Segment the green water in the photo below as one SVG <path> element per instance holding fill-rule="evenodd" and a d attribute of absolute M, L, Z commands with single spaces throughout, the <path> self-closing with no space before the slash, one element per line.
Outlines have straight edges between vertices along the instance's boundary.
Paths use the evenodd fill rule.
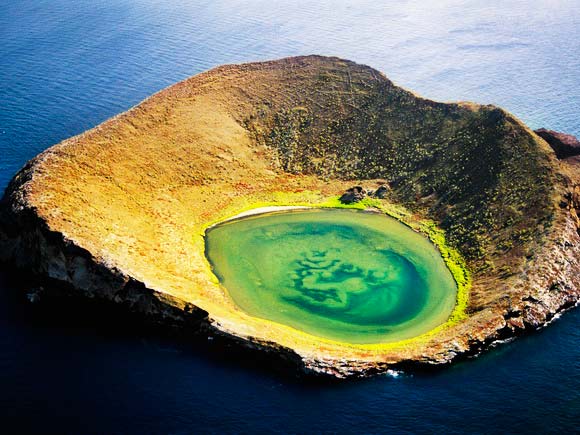
<path fill-rule="evenodd" d="M 446 321 L 454 307 L 457 290 L 454 280 L 435 247 L 424 237 L 397 221 L 382 214 L 348 210 L 310 209 L 261 214 L 225 222 L 209 229 L 206 236 L 206 254 L 217 276 L 238 306 L 251 315 L 281 323 L 318 336 L 350 343 L 383 343 L 409 338 L 425 332 Z"/>

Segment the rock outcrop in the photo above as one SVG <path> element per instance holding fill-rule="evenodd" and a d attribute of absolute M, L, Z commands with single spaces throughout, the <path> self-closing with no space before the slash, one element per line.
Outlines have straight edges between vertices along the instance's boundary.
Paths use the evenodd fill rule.
<path fill-rule="evenodd" d="M 384 185 L 381 185 L 374 191 L 369 192 L 369 195 L 376 198 L 380 199 L 384 199 L 387 198 L 388 192 L 389 191 L 388 187 Z"/>
<path fill-rule="evenodd" d="M 367 197 L 381 199 L 386 199 L 389 191 L 387 186 L 383 184 L 379 186 L 376 190 L 370 189 L 366 189 L 361 186 L 354 186 L 348 189 L 340 196 L 339 200 L 344 204 L 349 204 L 356 203 L 361 201 Z"/>
<path fill-rule="evenodd" d="M 341 202 L 347 204 L 359 202 L 363 200 L 367 195 L 367 190 L 360 186 L 355 186 L 346 190 L 346 192 L 339 198 Z"/>
<path fill-rule="evenodd" d="M 575 136 L 568 134 L 542 128 L 533 131 L 544 139 L 550 145 L 557 155 L 558 159 L 563 159 L 574 156 L 580 155 L 580 141 Z"/>

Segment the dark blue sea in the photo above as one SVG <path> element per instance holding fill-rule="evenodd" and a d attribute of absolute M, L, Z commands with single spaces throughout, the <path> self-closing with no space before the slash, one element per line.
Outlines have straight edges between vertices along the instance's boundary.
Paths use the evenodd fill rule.
<path fill-rule="evenodd" d="M 0 0 L 0 184 L 2 188 L 26 161 L 53 144 L 96 125 L 168 85 L 217 65 L 313 53 L 340 56 L 379 68 L 399 85 L 439 101 L 467 100 L 502 105 L 534 128 L 545 127 L 580 135 L 580 0 L 361 0 L 357 1 L 193 0 Z M 305 382 L 248 361 L 228 349 L 218 351 L 154 333 L 122 320 L 122 316 L 102 315 L 82 305 L 76 310 L 56 305 L 38 306 L 27 303 L 21 279 L 2 271 L 0 275 L 0 433 L 64 433 L 87 434 L 122 433 L 440 433 L 579 433 L 580 425 L 580 309 L 566 313 L 548 329 L 500 346 L 480 357 L 431 373 L 386 376 L 363 381 L 335 384 Z"/>

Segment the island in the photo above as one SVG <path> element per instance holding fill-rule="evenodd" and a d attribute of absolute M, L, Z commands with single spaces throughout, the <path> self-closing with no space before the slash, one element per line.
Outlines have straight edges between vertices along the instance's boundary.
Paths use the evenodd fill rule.
<path fill-rule="evenodd" d="M 440 365 L 480 353 L 492 344 L 540 328 L 578 302 L 580 293 L 580 148 L 573 137 L 546 130 L 535 133 L 513 115 L 498 107 L 465 102 L 441 103 L 422 98 L 398 86 L 372 68 L 334 57 L 306 56 L 214 68 L 160 91 L 130 110 L 46 150 L 25 165 L 12 179 L 0 203 L 0 260 L 42 279 L 44 292 L 57 291 L 115 302 L 160 322 L 176 324 L 197 336 L 218 337 L 234 345 L 281 356 L 304 374 L 342 378 L 363 377 L 395 370 L 410 370 Z M 302 294 L 285 293 L 282 303 L 305 306 L 318 320 L 261 312 L 260 300 L 229 290 L 227 282 L 251 292 L 253 286 L 235 279 L 255 266 L 235 263 L 254 249 L 255 238 L 236 239 L 246 250 L 227 247 L 228 235 L 218 239 L 218 228 L 243 224 L 248 219 L 282 216 L 287 212 L 301 217 L 312 238 L 285 263 L 279 257 L 275 276 L 252 278 L 258 286 L 296 283 Z M 348 233 L 341 246 L 354 250 L 347 265 L 336 251 L 325 251 L 322 236 L 307 213 L 335 209 L 347 212 L 350 229 L 327 234 L 336 238 Z M 443 270 L 430 313 L 422 311 L 430 296 L 421 292 L 406 301 L 404 296 L 420 282 L 427 288 L 430 273 L 409 266 L 399 250 L 406 244 L 432 253 L 433 269 Z M 375 213 L 400 236 L 410 230 L 408 242 L 397 240 L 376 247 L 381 256 L 371 256 L 361 238 L 369 232 L 380 235 Z M 276 240 L 298 241 L 285 225 L 283 235 L 274 235 L 259 225 L 244 229 L 263 236 L 265 259 L 277 257 Z M 414 332 L 386 335 L 395 321 L 413 323 Z M 383 309 L 382 303 L 410 303 L 404 316 Z M 422 312 L 431 323 L 411 322 L 411 314 Z M 337 279 L 348 283 L 346 293 L 328 284 Z M 214 249 L 230 249 L 228 264 Z M 324 329 L 320 323 L 325 314 L 335 326 Z M 364 217 L 370 219 L 366 229 L 358 226 Z M 371 336 L 365 327 L 367 323 L 375 329 Z M 395 297 L 383 289 L 398 289 Z"/>

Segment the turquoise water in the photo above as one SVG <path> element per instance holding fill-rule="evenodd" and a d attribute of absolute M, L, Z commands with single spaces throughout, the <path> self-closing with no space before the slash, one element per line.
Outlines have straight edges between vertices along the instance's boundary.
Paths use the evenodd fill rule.
<path fill-rule="evenodd" d="M 0 2 L 0 183 L 3 187 L 25 161 L 57 141 L 95 125 L 177 80 L 219 64 L 313 53 L 342 56 L 377 67 L 397 83 L 428 97 L 444 100 L 471 100 L 504 106 L 534 128 L 543 126 L 580 135 L 580 8 L 577 0 L 524 0 L 361 1 L 106 0 L 17 0 Z M 431 374 L 404 375 L 333 386 L 305 383 L 276 375 L 228 350 L 218 352 L 213 344 L 181 345 L 140 332 L 122 318 L 90 312 L 86 309 L 34 308 L 3 272 L 0 277 L 0 413 L 3 433 L 426 433 L 577 433 L 580 413 L 580 310 L 571 311 L 544 331 L 501 346 L 483 356 Z"/>
<path fill-rule="evenodd" d="M 304 210 L 262 214 L 224 222 L 208 230 L 206 237 L 206 254 L 216 274 L 236 304 L 251 315 L 281 323 L 311 334 L 336 341 L 365 344 L 391 342 L 417 336 L 445 322 L 455 306 L 457 289 L 453 278 L 436 248 L 427 239 L 396 220 L 382 214 L 348 210 Z"/>

